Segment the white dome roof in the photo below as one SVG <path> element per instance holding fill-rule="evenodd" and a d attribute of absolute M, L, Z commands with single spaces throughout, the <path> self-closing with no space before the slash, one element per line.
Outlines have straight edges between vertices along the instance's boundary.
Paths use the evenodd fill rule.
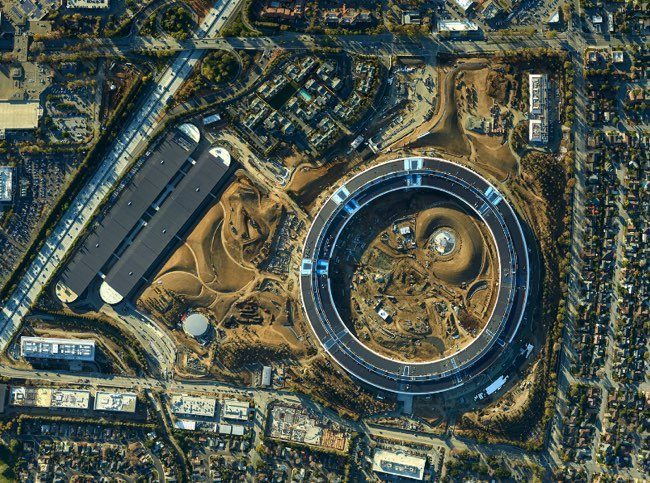
<path fill-rule="evenodd" d="M 212 156 L 216 158 L 221 159 L 225 166 L 230 166 L 231 160 L 231 156 L 229 152 L 225 148 L 216 146 L 210 149 L 209 152 Z"/>
<path fill-rule="evenodd" d="M 207 332 L 209 325 L 207 317 L 202 314 L 198 313 L 192 313 L 184 320 L 183 324 L 183 328 L 186 333 L 191 336 L 196 338 L 203 336 Z"/>
<path fill-rule="evenodd" d="M 450 230 L 446 229 L 440 229 L 434 234 L 433 239 L 433 244 L 434 248 L 438 254 L 443 255 L 448 255 L 455 250 L 456 242 L 456 237 L 454 233 Z"/>
<path fill-rule="evenodd" d="M 103 301 L 111 305 L 117 304 L 123 301 L 123 296 L 114 289 L 105 281 L 101 285 L 99 291 L 100 296 Z"/>
<path fill-rule="evenodd" d="M 197 144 L 201 141 L 201 135 L 199 130 L 194 124 L 188 123 L 184 123 L 177 128 L 186 135 Z"/>

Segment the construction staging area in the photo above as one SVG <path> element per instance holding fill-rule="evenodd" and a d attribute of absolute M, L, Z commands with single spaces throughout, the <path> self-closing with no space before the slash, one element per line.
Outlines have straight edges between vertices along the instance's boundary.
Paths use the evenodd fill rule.
<path fill-rule="evenodd" d="M 422 394 L 444 391 L 462 385 L 489 367 L 513 340 L 523 318 L 529 287 L 528 248 L 517 215 L 499 192 L 483 177 L 462 166 L 438 158 L 405 158 L 387 162 L 364 171 L 345 183 L 327 200 L 314 220 L 305 242 L 301 272 L 301 295 L 308 319 L 322 346 L 348 372 L 365 382 L 379 388 L 399 393 Z M 385 246 L 393 246 L 403 260 L 416 261 L 421 258 L 419 270 L 427 268 L 423 255 L 409 254 L 410 249 L 428 250 L 431 257 L 429 268 L 437 277 L 425 282 L 426 287 L 440 285 L 435 291 L 440 296 L 456 284 L 459 292 L 433 301 L 442 306 L 460 323 L 446 319 L 445 324 L 452 323 L 457 327 L 443 330 L 436 350 L 429 351 L 426 360 L 405 359 L 395 354 L 399 347 L 386 351 L 372 341 L 372 327 L 386 326 L 392 331 L 405 320 L 393 321 L 401 313 L 386 302 L 370 303 L 362 316 L 376 318 L 363 341 L 358 336 L 363 324 L 350 324 L 348 315 L 355 307 L 342 280 L 351 277 L 358 286 L 364 281 L 352 274 L 348 265 L 355 263 L 354 250 L 363 255 L 366 243 L 347 226 L 368 227 L 362 220 L 364 213 L 376 208 L 394 233 L 377 233 Z M 388 197 L 409 196 L 417 191 L 435 198 L 434 206 L 451 207 L 472 219 L 482 237 L 472 237 L 464 233 L 470 220 L 461 218 L 462 223 L 451 224 L 448 217 L 428 224 L 419 241 L 417 225 L 408 226 L 409 215 L 396 222 L 380 203 Z M 452 259 L 455 252 L 482 238 L 485 242 L 484 252 L 495 252 L 490 256 L 481 256 L 481 263 L 470 256 L 468 267 L 457 267 L 449 273 L 437 268 L 437 258 L 444 262 Z M 460 322 L 461 306 L 466 301 L 475 281 L 488 286 L 481 290 L 491 294 L 483 304 L 482 316 L 469 326 Z M 492 272 L 481 278 L 482 268 L 471 274 L 467 270 L 483 266 L 486 257 L 492 259 Z M 441 323 L 433 317 L 428 323 L 427 334 Z M 404 347 L 414 342 L 414 337 L 405 337 Z M 394 305 L 399 297 L 385 298 Z M 356 297 L 364 292 L 355 286 Z M 381 280 L 382 274 L 375 274 L 374 280 Z M 448 350 L 439 344 L 453 344 Z M 406 273 L 403 278 L 406 282 L 412 274 Z"/>
<path fill-rule="evenodd" d="M 225 149 L 200 147 L 201 137 L 200 130 L 191 124 L 184 124 L 171 131 L 148 153 L 141 167 L 117 197 L 110 210 L 93 228 L 62 273 L 56 287 L 57 296 L 65 303 L 72 303 L 80 299 L 98 277 L 102 281 L 98 291 L 104 303 L 117 304 L 135 292 L 182 233 L 191 225 L 204 206 L 214 199 L 214 193 L 221 185 L 230 166 L 230 155 Z"/>
<path fill-rule="evenodd" d="M 357 222 L 346 224 L 337 241 L 337 256 L 329 264 L 329 276 L 332 281 L 333 298 L 343 319 L 350 321 L 349 328 L 372 350 L 398 360 L 420 362 L 448 355 L 468 345 L 485 325 L 495 300 L 497 284 L 497 262 L 496 251 L 489 231 L 477 216 L 464 209 L 462 205 L 431 190 L 399 190 L 382 195 L 355 214 Z"/>

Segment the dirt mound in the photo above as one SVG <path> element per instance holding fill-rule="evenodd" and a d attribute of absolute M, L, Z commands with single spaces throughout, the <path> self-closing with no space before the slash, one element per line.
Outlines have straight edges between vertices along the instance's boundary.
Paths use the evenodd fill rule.
<path fill-rule="evenodd" d="M 226 251 L 232 255 L 236 262 L 246 266 L 255 266 L 263 257 L 262 248 L 269 238 L 282 213 L 282 209 L 278 199 L 271 195 L 264 193 L 246 177 L 240 176 L 226 191 L 222 197 L 222 203 L 224 210 L 224 231 L 223 238 Z"/>
<path fill-rule="evenodd" d="M 324 190 L 337 182 L 350 168 L 349 159 L 342 159 L 337 162 L 327 164 L 322 166 L 304 165 L 297 168 L 294 173 L 287 187 L 287 193 L 291 195 L 301 205 L 310 208 L 318 196 L 322 194 Z"/>
<path fill-rule="evenodd" d="M 485 241 L 474 217 L 451 207 L 440 206 L 429 209 L 420 213 L 417 218 L 416 242 L 423 248 L 429 245 L 431 235 L 440 228 L 451 228 L 457 235 L 457 245 L 453 253 L 446 257 L 434 257 L 430 267 L 438 278 L 450 284 L 459 285 L 463 283 L 470 283 L 478 277 L 482 270 L 485 253 Z"/>
<path fill-rule="evenodd" d="M 403 361 L 421 361 L 437 359 L 465 347 L 485 324 L 487 314 L 493 303 L 494 265 L 490 261 L 494 256 L 493 243 L 483 222 L 457 202 L 443 194 L 421 191 L 384 195 L 372 205 L 356 212 L 356 223 L 349 223 L 338 238 L 335 262 L 330 264 L 333 296 L 339 312 L 352 332 L 367 346 L 378 352 Z M 480 280 L 486 288 L 468 304 L 468 289 Z M 460 308 L 467 312 L 459 321 Z"/>

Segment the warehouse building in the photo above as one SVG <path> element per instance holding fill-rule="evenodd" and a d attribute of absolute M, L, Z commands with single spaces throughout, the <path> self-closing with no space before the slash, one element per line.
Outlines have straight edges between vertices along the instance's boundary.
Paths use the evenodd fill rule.
<path fill-rule="evenodd" d="M 10 392 L 10 406 L 66 409 L 88 409 L 89 405 L 90 395 L 89 391 L 85 390 L 59 389 L 55 388 L 35 387 L 12 386 Z"/>
<path fill-rule="evenodd" d="M 9 166 L 0 166 L 0 205 L 4 203 L 9 203 L 13 200 L 14 178 L 14 168 Z"/>
<path fill-rule="evenodd" d="M 55 359 L 62 360 L 83 361 L 92 362 L 95 358 L 95 340 L 33 337 L 22 336 L 21 339 L 21 355 L 26 358 Z"/>
<path fill-rule="evenodd" d="M 475 4 L 474 0 L 454 0 L 454 2 L 464 14 L 467 14 L 468 12 Z"/>
<path fill-rule="evenodd" d="M 547 76 L 543 74 L 529 74 L 529 142 L 537 144 L 544 144 L 548 143 L 548 97 Z"/>
<path fill-rule="evenodd" d="M 189 431 L 195 431 L 196 429 L 196 421 L 192 420 L 183 419 L 179 419 L 175 421 L 174 426 L 177 430 L 178 429 Z"/>
<path fill-rule="evenodd" d="M 5 384 L 0 384 L 0 414 L 4 413 L 5 409 L 5 403 L 7 391 L 7 385 Z"/>
<path fill-rule="evenodd" d="M 109 0 L 67 0 L 67 9 L 109 9 Z"/>
<path fill-rule="evenodd" d="M 465 19 L 460 20 L 438 19 L 438 32 L 445 35 L 456 37 L 475 35 L 479 33 L 479 28 L 477 24 L 469 20 Z"/>
<path fill-rule="evenodd" d="M 171 410 L 173 414 L 190 416 L 213 417 L 215 416 L 216 408 L 216 400 L 213 398 L 209 398 L 185 395 L 174 395 L 171 399 Z"/>
<path fill-rule="evenodd" d="M 39 101 L 26 101 L 0 100 L 0 139 L 4 138 L 7 131 L 14 131 L 32 130 L 38 127 L 39 120 L 42 114 L 42 110 Z"/>
<path fill-rule="evenodd" d="M 271 385 L 272 381 L 272 368 L 269 366 L 263 366 L 261 378 L 261 385 L 265 387 L 267 387 Z"/>
<path fill-rule="evenodd" d="M 135 413 L 137 402 L 137 396 L 135 393 L 119 392 L 108 392 L 98 391 L 95 396 L 94 405 L 95 410 L 119 412 Z"/>
<path fill-rule="evenodd" d="M 248 420 L 248 412 L 250 407 L 250 403 L 245 401 L 239 401 L 235 399 L 226 399 L 224 403 L 222 416 L 227 419 L 240 420 Z"/>

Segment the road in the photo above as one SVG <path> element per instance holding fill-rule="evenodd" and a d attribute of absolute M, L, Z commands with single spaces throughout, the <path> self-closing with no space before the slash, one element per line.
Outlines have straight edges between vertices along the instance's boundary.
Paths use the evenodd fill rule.
<path fill-rule="evenodd" d="M 479 444 L 465 438 L 441 436 L 427 432 L 380 426 L 363 422 L 355 423 L 342 419 L 336 414 L 320 407 L 316 407 L 302 396 L 280 390 L 243 387 L 212 381 L 165 381 L 150 377 L 115 376 L 100 374 L 78 374 L 61 371 L 37 371 L 18 369 L 0 365 L 0 376 L 38 383 L 49 384 L 53 382 L 57 385 L 82 385 L 88 389 L 131 390 L 137 387 L 139 391 L 150 390 L 162 391 L 167 394 L 188 394 L 227 397 L 252 398 L 257 409 L 254 427 L 256 438 L 260 438 L 264 431 L 264 425 L 268 404 L 273 401 L 281 401 L 288 404 L 306 404 L 322 412 L 337 422 L 370 435 L 410 443 L 443 446 L 449 449 L 478 450 L 488 455 L 501 455 L 506 451 L 519 459 L 539 462 L 539 458 L 516 446 Z"/>
<path fill-rule="evenodd" d="M 271 50 L 275 49 L 317 51 L 326 48 L 338 48 L 354 54 L 381 56 L 397 55 L 404 56 L 428 56 L 440 54 L 469 56 L 524 49 L 546 48 L 564 50 L 570 50 L 578 45 L 605 46 L 622 46 L 634 43 L 642 43 L 643 39 L 632 37 L 609 38 L 598 34 L 584 34 L 578 31 L 569 30 L 550 37 L 540 33 L 507 36 L 494 34 L 482 39 L 451 40 L 435 36 L 409 37 L 391 34 L 365 35 L 346 35 L 334 36 L 293 33 L 284 33 L 276 36 L 244 37 L 229 37 L 225 38 L 208 35 L 179 41 L 169 37 L 159 38 L 135 35 L 118 38 L 100 38 L 84 39 L 72 38 L 51 40 L 43 47 L 45 52 L 58 52 L 68 50 L 76 54 L 84 52 L 100 53 L 104 55 L 125 55 L 137 51 L 158 52 L 166 52 L 202 50 Z"/>
<path fill-rule="evenodd" d="M 436 37 L 419 37 L 415 38 L 384 34 L 374 36 L 362 35 L 332 36 L 286 33 L 277 36 L 269 37 L 232 37 L 224 38 L 207 36 L 180 41 L 168 37 L 158 38 L 137 36 L 120 38 L 68 39 L 53 40 L 44 46 L 45 52 L 59 52 L 64 48 L 76 53 L 87 51 L 107 55 L 124 55 L 134 52 L 142 51 L 165 52 L 203 50 L 271 50 L 275 49 L 315 51 L 325 48 L 338 48 L 355 54 L 379 56 L 399 55 L 404 56 L 429 56 L 439 53 L 453 55 L 468 55 L 490 53 L 527 48 L 546 48 L 561 49 L 566 47 L 568 36 L 561 34 L 554 38 L 549 38 L 542 35 L 531 35 L 524 37 L 509 37 L 468 40 L 447 40 Z"/>
<path fill-rule="evenodd" d="M 82 189 L 51 233 L 2 309 L 0 316 L 0 351 L 5 349 L 33 304 L 74 245 L 80 235 L 88 225 L 98 207 L 115 186 L 140 151 L 149 141 L 169 101 L 188 77 L 203 54 L 203 50 L 181 51 L 161 76 L 128 125 L 122 131 L 93 176 Z M 215 36 L 224 26 L 227 18 L 242 0 L 218 0 L 199 27 L 206 35 Z"/>
<path fill-rule="evenodd" d="M 145 314 L 139 312 L 128 301 L 117 306 L 103 305 L 100 311 L 112 319 L 120 321 L 139 343 L 150 360 L 151 366 L 157 370 L 159 376 L 166 380 L 173 375 L 173 368 L 176 361 L 176 348 L 173 337 Z"/>

